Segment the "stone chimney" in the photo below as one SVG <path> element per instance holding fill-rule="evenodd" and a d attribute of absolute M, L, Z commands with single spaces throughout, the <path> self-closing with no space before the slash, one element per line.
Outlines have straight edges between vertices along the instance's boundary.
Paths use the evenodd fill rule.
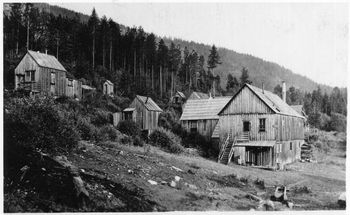
<path fill-rule="evenodd" d="M 285 81 L 282 81 L 282 99 L 285 103 L 286 101 L 286 85 Z"/>

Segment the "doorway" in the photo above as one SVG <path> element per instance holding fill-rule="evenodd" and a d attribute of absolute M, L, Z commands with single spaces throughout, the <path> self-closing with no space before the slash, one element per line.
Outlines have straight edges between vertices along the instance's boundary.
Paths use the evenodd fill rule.
<path fill-rule="evenodd" d="M 243 121 L 243 132 L 249 132 L 250 130 L 250 122 L 248 121 Z"/>

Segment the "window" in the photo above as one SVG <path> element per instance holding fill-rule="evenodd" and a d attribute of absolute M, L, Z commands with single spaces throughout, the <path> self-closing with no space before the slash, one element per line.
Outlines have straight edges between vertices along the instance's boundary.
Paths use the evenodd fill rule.
<path fill-rule="evenodd" d="M 54 85 L 55 85 L 56 78 L 55 73 L 56 72 L 51 72 L 51 84 Z"/>
<path fill-rule="evenodd" d="M 197 132 L 197 121 L 193 120 L 191 121 L 190 122 L 190 131 L 193 132 Z"/>
<path fill-rule="evenodd" d="M 132 120 L 132 116 L 133 112 L 132 111 L 129 111 L 124 113 L 125 114 L 124 117 L 125 115 L 125 120 L 130 121 Z"/>
<path fill-rule="evenodd" d="M 35 82 L 35 70 L 27 70 L 29 71 L 25 71 L 25 80 L 28 82 Z"/>
<path fill-rule="evenodd" d="M 276 153 L 281 153 L 282 151 L 282 144 L 276 144 Z"/>
<path fill-rule="evenodd" d="M 293 150 L 293 145 L 291 141 L 290 144 L 290 150 Z"/>
<path fill-rule="evenodd" d="M 204 127 L 203 129 L 205 132 L 207 124 L 207 120 L 203 120 L 203 127 Z"/>
<path fill-rule="evenodd" d="M 261 132 L 265 132 L 266 124 L 266 119 L 265 118 L 261 118 L 260 120 L 259 118 L 259 131 Z"/>
<path fill-rule="evenodd" d="M 71 87 L 73 86 L 73 81 L 74 80 L 70 79 L 68 81 L 68 86 Z"/>

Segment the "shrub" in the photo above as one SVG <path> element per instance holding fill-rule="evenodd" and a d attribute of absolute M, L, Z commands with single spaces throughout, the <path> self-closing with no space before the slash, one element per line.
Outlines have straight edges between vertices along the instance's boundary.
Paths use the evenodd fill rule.
<path fill-rule="evenodd" d="M 343 115 L 338 113 L 333 113 L 332 111 L 331 115 L 331 119 L 329 125 L 330 130 L 332 130 L 340 132 L 345 132 L 346 130 L 346 116 Z"/>
<path fill-rule="evenodd" d="M 123 136 L 125 137 L 122 137 L 120 142 L 124 145 L 130 145 L 134 142 L 133 141 L 132 137 L 128 136 Z"/>
<path fill-rule="evenodd" d="M 113 126 L 109 124 L 106 125 L 100 128 L 100 134 L 104 135 L 109 140 L 113 141 L 117 140 L 120 135 L 121 135 L 119 131 Z"/>
<path fill-rule="evenodd" d="M 15 145 L 21 148 L 26 148 L 32 150 L 38 149 L 39 150 L 50 153 L 66 152 L 76 146 L 79 139 L 79 134 L 76 129 L 75 123 L 71 118 L 71 113 L 66 111 L 56 104 L 53 99 L 47 98 L 15 98 L 7 100 L 6 105 L 7 113 L 5 113 L 4 122 L 4 130 L 5 136 L 4 141 L 6 146 Z"/>
<path fill-rule="evenodd" d="M 163 128 L 159 128 L 157 129 L 151 133 L 150 138 L 149 136 L 151 144 L 156 145 L 154 146 L 159 146 L 163 148 L 172 153 L 180 153 L 184 151 L 184 149 L 182 145 L 181 144 L 181 138 L 180 138 L 170 131 Z"/>
<path fill-rule="evenodd" d="M 134 146 L 140 146 L 140 147 L 144 146 L 144 141 L 138 136 L 135 137 L 133 142 Z"/>
<path fill-rule="evenodd" d="M 89 117 L 85 117 L 83 118 L 79 118 L 77 122 L 77 128 L 79 132 L 82 139 L 87 140 L 95 140 L 98 135 L 99 131 L 99 129 L 94 125 L 90 122 L 90 118 Z"/>
<path fill-rule="evenodd" d="M 103 110 L 104 109 L 97 109 L 96 108 L 92 114 L 90 114 L 91 121 L 94 125 L 99 126 L 100 126 L 114 122 L 113 121 L 113 116 L 111 112 Z"/>
<path fill-rule="evenodd" d="M 254 184 L 258 185 L 261 189 L 265 189 L 265 183 L 263 179 L 261 179 L 257 178 L 254 182 Z"/>
<path fill-rule="evenodd" d="M 137 124 L 136 123 L 132 121 L 127 120 L 125 121 L 120 121 L 118 125 L 117 124 L 117 129 L 124 134 L 128 135 L 129 136 L 136 136 L 140 135 L 141 131 Z"/>

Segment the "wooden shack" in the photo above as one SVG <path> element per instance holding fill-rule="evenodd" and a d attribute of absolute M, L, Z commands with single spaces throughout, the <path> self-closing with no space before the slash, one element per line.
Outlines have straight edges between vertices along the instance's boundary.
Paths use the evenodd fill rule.
<path fill-rule="evenodd" d="M 188 100 L 199 99 L 209 99 L 210 96 L 208 94 L 200 92 L 197 92 L 193 91 L 190 95 L 188 99 Z"/>
<path fill-rule="evenodd" d="M 33 94 L 38 94 L 50 96 L 61 96 L 65 95 L 66 91 L 66 70 L 58 60 L 54 56 L 47 54 L 28 50 L 19 63 L 15 69 L 15 90 L 23 89 Z"/>
<path fill-rule="evenodd" d="M 217 98 L 197 99 L 193 99 L 187 100 L 182 113 L 180 120 L 182 127 L 189 132 L 197 132 L 202 135 L 209 139 L 210 139 L 217 124 L 219 119 L 219 112 L 230 99 L 232 97 L 215 97 Z"/>
<path fill-rule="evenodd" d="M 103 94 L 111 96 L 114 94 L 114 85 L 111 81 L 107 80 L 103 83 Z"/>
<path fill-rule="evenodd" d="M 79 80 L 75 79 L 73 75 L 72 75 L 68 72 L 67 71 L 66 78 L 66 90 L 65 95 L 72 98 L 79 99 L 79 101 L 82 97 L 82 82 Z"/>
<path fill-rule="evenodd" d="M 164 111 L 151 99 L 153 98 L 137 95 L 128 108 L 124 109 L 122 115 L 122 120 L 132 120 L 138 124 L 142 130 L 146 130 L 149 134 L 151 132 L 158 127 L 158 120 L 160 113 Z"/>
<path fill-rule="evenodd" d="M 304 121 L 304 130 L 305 132 L 309 132 L 309 126 L 307 118 L 308 118 L 308 117 L 303 107 L 303 105 L 291 105 L 292 108 L 301 115 L 305 118 Z"/>
<path fill-rule="evenodd" d="M 219 133 L 220 139 L 220 147 L 219 162 L 224 163 L 229 163 L 232 158 L 236 162 L 247 165 L 277 167 L 276 166 L 282 167 L 287 163 L 291 163 L 300 158 L 301 146 L 304 142 L 304 131 L 303 126 L 305 118 L 298 113 L 277 95 L 263 89 L 258 88 L 249 84 L 245 84 L 231 99 L 219 113 L 219 123 L 220 129 Z M 285 100 L 285 89 L 282 96 Z"/>
<path fill-rule="evenodd" d="M 185 94 L 179 91 L 178 90 L 172 98 L 172 102 L 173 104 L 177 104 L 182 105 L 186 100 L 186 96 L 184 95 Z"/>

